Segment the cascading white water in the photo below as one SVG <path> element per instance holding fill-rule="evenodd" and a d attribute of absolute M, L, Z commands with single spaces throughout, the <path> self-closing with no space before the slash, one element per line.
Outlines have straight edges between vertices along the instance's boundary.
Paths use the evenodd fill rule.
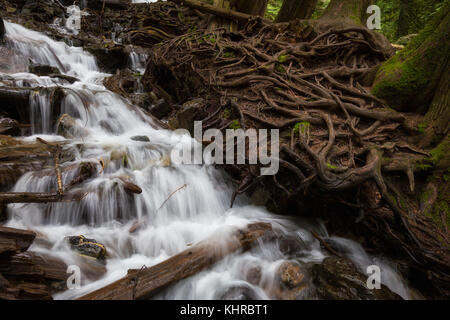
<path fill-rule="evenodd" d="M 17 204 L 7 207 L 11 218 L 7 225 L 38 231 L 40 240 L 32 245 L 31 250 L 57 256 L 70 265 L 82 265 L 84 259 L 74 254 L 64 243 L 64 236 L 83 235 L 104 244 L 108 251 L 107 272 L 100 280 L 92 281 L 88 277 L 82 278 L 83 286 L 78 290 L 68 290 L 54 297 L 60 299 L 70 299 L 78 297 L 124 276 L 128 269 L 139 269 L 144 265 L 148 267 L 162 261 L 211 235 L 220 233 L 228 227 L 241 227 L 256 221 L 269 221 L 275 229 L 299 240 L 303 247 L 294 260 L 301 263 L 321 262 L 326 255 L 303 223 L 276 216 L 259 207 L 251 206 L 245 197 L 238 198 L 233 209 L 229 208 L 232 189 L 225 174 L 211 166 L 187 165 L 174 165 L 170 160 L 170 150 L 195 143 L 191 137 L 158 128 L 147 115 L 104 87 L 101 81 L 108 75 L 99 71 L 94 57 L 80 48 L 70 47 L 63 43 L 54 41 L 40 33 L 6 22 L 6 35 L 9 46 L 36 62 L 58 67 L 63 74 L 75 77 L 81 80 L 71 84 L 61 80 L 24 73 L 10 74 L 8 81 L 20 86 L 26 81 L 28 86 L 40 87 L 61 86 L 65 91 L 61 112 L 71 115 L 83 131 L 79 138 L 71 139 L 66 147 L 75 150 L 75 159 L 68 164 L 91 162 L 96 164 L 100 174 L 82 187 L 88 194 L 81 202 L 46 204 Z M 261 244 L 247 253 L 228 256 L 209 270 L 181 282 L 160 294 L 157 298 L 181 299 L 218 299 L 229 287 L 238 286 L 249 288 L 254 298 L 271 298 L 267 291 L 275 280 L 275 271 L 287 258 L 276 243 Z M 63 140 L 49 125 L 49 96 L 34 97 L 30 106 L 41 115 L 33 120 L 42 120 L 33 136 L 23 139 L 31 142 L 38 136 L 51 140 Z M 55 188 L 55 179 L 52 174 L 46 175 L 29 172 L 18 181 L 13 190 L 25 192 L 49 191 Z M 382 282 L 403 297 L 408 298 L 407 290 L 392 268 L 386 265 L 383 269 Z M 339 243 L 350 252 L 349 257 L 356 261 L 361 258 L 360 267 L 374 261 L 352 241 L 346 240 Z M 128 178 L 142 188 L 142 194 L 131 196 L 126 193 L 120 181 Z M 245 276 L 254 267 L 259 267 L 262 273 L 259 283 L 250 284 Z M 146 222 L 138 232 L 130 234 L 129 230 L 135 221 Z M 158 209 L 171 193 L 184 184 L 188 186 L 175 194 L 162 208 Z M 147 136 L 149 141 L 132 141 L 133 136 Z M 67 173 L 62 176 L 65 183 L 74 178 Z M 105 164 L 104 170 L 100 169 L 99 161 Z M 326 235 L 319 227 L 316 232 Z M 308 290 L 303 298 L 308 298 Z"/>

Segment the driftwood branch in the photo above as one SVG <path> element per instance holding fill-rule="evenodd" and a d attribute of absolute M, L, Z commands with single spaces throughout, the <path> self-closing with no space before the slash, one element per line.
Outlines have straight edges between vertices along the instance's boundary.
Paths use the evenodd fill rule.
<path fill-rule="evenodd" d="M 271 224 L 265 223 L 256 223 L 248 225 L 245 229 L 240 229 L 233 232 L 225 242 L 221 241 L 216 237 L 209 238 L 161 263 L 149 268 L 138 270 L 129 270 L 127 276 L 107 286 L 79 298 L 81 300 L 124 300 L 147 299 L 159 292 L 166 287 L 176 282 L 191 276 L 209 267 L 226 256 L 241 249 L 245 250 L 249 248 L 256 240 L 272 230 Z"/>

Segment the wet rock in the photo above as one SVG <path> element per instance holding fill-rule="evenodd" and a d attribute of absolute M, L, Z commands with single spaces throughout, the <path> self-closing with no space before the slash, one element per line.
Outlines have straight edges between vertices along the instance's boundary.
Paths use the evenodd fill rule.
<path fill-rule="evenodd" d="M 50 77 L 55 78 L 61 79 L 66 81 L 73 85 L 74 82 L 81 81 L 78 78 L 66 75 L 58 74 L 49 74 Z"/>
<path fill-rule="evenodd" d="M 88 239 L 81 235 L 79 236 L 69 236 L 65 238 L 66 241 L 70 246 L 72 250 L 77 251 L 80 255 L 85 256 L 92 257 L 98 259 L 104 259 L 106 255 L 106 249 L 103 245 L 99 243 L 94 239 Z"/>
<path fill-rule="evenodd" d="M 259 284 L 261 280 L 262 272 L 260 267 L 251 267 L 247 272 L 246 276 L 246 280 L 250 283 L 254 285 L 258 285 Z"/>
<path fill-rule="evenodd" d="M 57 133 L 62 136 L 66 138 L 71 139 L 77 137 L 84 137 L 88 135 L 89 134 L 87 129 L 83 127 L 74 119 L 67 114 L 63 114 L 59 119 L 57 126 Z"/>
<path fill-rule="evenodd" d="M 134 136 L 130 138 L 131 140 L 141 142 L 150 142 L 150 140 L 148 136 Z"/>
<path fill-rule="evenodd" d="M 31 64 L 29 67 L 29 72 L 37 75 L 40 76 L 60 75 L 61 74 L 60 70 L 56 67 L 51 66 L 47 65 L 37 64 Z"/>
<path fill-rule="evenodd" d="M 19 124 L 16 120 L 8 118 L 1 118 L 0 116 L 0 134 L 10 135 L 12 136 L 16 136 L 20 135 L 20 131 Z"/>
<path fill-rule="evenodd" d="M 375 289 L 371 290 L 367 288 L 366 283 L 368 276 L 359 272 L 354 264 L 347 259 L 333 256 L 325 259 L 322 264 L 317 264 L 312 267 L 312 277 L 319 299 L 342 300 L 401 300 L 401 297 L 391 291 L 385 286 L 381 284 L 381 289 Z"/>
<path fill-rule="evenodd" d="M 279 268 L 277 272 L 277 276 L 282 286 L 291 289 L 300 286 L 304 280 L 305 276 L 301 269 L 297 264 L 290 262 L 284 262 Z"/>
<path fill-rule="evenodd" d="M 7 212 L 7 208 L 6 204 L 2 203 L 0 203 L 0 224 L 1 224 L 7 221 L 8 217 Z"/>
<path fill-rule="evenodd" d="M 258 295 L 257 294 L 252 288 L 245 286 L 233 286 L 227 289 L 219 296 L 218 300 L 255 300 L 259 299 Z"/>
<path fill-rule="evenodd" d="M 188 130 L 193 136 L 194 132 L 194 121 L 203 120 L 207 115 L 204 109 L 205 105 L 205 100 L 201 98 L 197 98 L 199 99 L 194 99 L 187 102 L 182 105 L 181 110 L 177 113 L 176 117 L 176 121 L 171 121 L 171 126 L 175 126 L 176 129 L 180 128 Z"/>
<path fill-rule="evenodd" d="M 251 197 L 251 201 L 253 205 L 258 206 L 264 206 L 267 204 L 271 197 L 270 192 L 262 188 L 258 188 L 252 193 Z"/>
<path fill-rule="evenodd" d="M 149 112 L 157 118 L 160 119 L 164 118 L 172 112 L 172 108 L 169 103 L 166 102 L 165 99 L 160 99 L 150 108 Z"/>
<path fill-rule="evenodd" d="M 126 48 L 124 46 L 118 45 L 109 46 L 100 44 L 91 44 L 84 48 L 96 57 L 98 63 L 100 68 L 105 71 L 109 73 L 115 73 L 117 69 L 121 69 L 127 67 L 128 57 L 128 52 L 126 52 Z"/>
<path fill-rule="evenodd" d="M 301 256 L 304 248 L 304 246 L 298 237 L 288 236 L 283 236 L 279 241 L 279 248 L 282 253 L 286 256 L 291 257 Z"/>
<path fill-rule="evenodd" d="M 0 41 L 2 41 L 6 31 L 5 30 L 4 22 L 2 18 L 0 18 Z"/>

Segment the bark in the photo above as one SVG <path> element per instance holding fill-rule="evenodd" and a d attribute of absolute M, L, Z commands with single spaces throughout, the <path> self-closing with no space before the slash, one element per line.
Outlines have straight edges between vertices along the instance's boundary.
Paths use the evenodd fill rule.
<path fill-rule="evenodd" d="M 366 11 L 368 7 L 372 4 L 373 0 L 331 0 L 323 15 L 320 19 L 325 20 L 351 20 L 354 24 L 361 25 L 365 25 L 366 17 Z"/>
<path fill-rule="evenodd" d="M 8 299 L 12 300 L 19 299 L 29 299 L 52 300 L 52 293 L 65 289 L 67 279 L 69 275 L 67 272 L 67 265 L 62 261 L 52 257 L 31 252 L 25 252 L 4 258 L 0 258 L 0 273 L 2 277 L 0 280 L 0 299 Z"/>
<path fill-rule="evenodd" d="M 12 254 L 26 251 L 33 242 L 36 236 L 34 232 L 30 231 L 17 229 L 6 227 L 0 226 L 0 256 L 6 254 Z"/>
<path fill-rule="evenodd" d="M 147 269 L 135 270 L 129 270 L 127 276 L 105 287 L 95 291 L 80 298 L 80 300 L 121 300 L 148 299 L 169 285 L 193 275 L 209 267 L 226 256 L 242 249 L 247 250 L 258 239 L 267 233 L 271 231 L 271 225 L 266 223 L 258 223 L 249 225 L 244 229 L 240 229 L 232 233 L 225 244 L 214 237 L 207 239 L 188 249 L 159 264 Z"/>
<path fill-rule="evenodd" d="M 253 15 L 261 16 L 264 17 L 267 8 L 268 0 L 255 0 L 251 1 L 245 0 L 231 0 L 230 3 L 232 8 L 234 7 L 237 11 L 248 14 Z"/>
<path fill-rule="evenodd" d="M 437 92 L 448 91 L 448 80 L 443 79 L 448 76 L 450 52 L 450 44 L 447 38 L 448 31 L 450 27 L 450 3 L 443 6 L 441 10 L 429 24 L 421 31 L 419 35 L 410 42 L 408 46 L 383 64 L 377 73 L 371 93 L 387 101 L 390 106 L 401 111 L 426 113 L 434 99 Z M 439 108 L 440 102 L 435 100 L 432 114 L 428 118 L 438 119 L 441 115 L 447 117 L 443 114 L 444 108 Z M 445 99 L 444 93 L 435 99 Z M 440 85 L 441 89 L 437 90 Z"/>
<path fill-rule="evenodd" d="M 316 7 L 318 0 L 284 0 L 282 6 L 278 15 L 275 22 L 287 22 L 296 19 L 310 19 Z"/>
<path fill-rule="evenodd" d="M 400 0 L 400 11 L 398 23 L 397 34 L 397 38 L 408 35 L 409 33 L 410 24 L 413 18 L 414 18 L 414 14 L 412 13 L 413 1 L 407 0 Z"/>

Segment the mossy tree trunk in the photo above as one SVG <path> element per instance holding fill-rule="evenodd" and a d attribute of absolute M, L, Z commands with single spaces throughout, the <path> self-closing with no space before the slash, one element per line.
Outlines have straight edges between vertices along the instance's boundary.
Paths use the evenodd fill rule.
<path fill-rule="evenodd" d="M 413 5 L 413 1 L 409 0 L 400 0 L 400 10 L 398 23 L 397 30 L 397 35 L 396 33 L 397 38 L 408 35 L 409 33 L 410 25 L 413 18 L 414 20 Z"/>
<path fill-rule="evenodd" d="M 278 15 L 275 22 L 285 22 L 293 20 L 297 18 L 300 19 L 310 19 L 317 5 L 318 0 L 284 0 L 282 6 Z"/>
<path fill-rule="evenodd" d="M 365 25 L 365 20 L 367 13 L 366 14 L 367 8 L 374 2 L 371 0 L 331 0 L 323 15 L 320 19 L 339 20 L 350 20 L 354 23 L 360 25 Z"/>
<path fill-rule="evenodd" d="M 450 4 L 447 2 L 418 36 L 411 41 L 406 48 L 399 52 L 381 66 L 377 74 L 372 90 L 374 95 L 385 100 L 392 107 L 401 111 L 426 113 L 431 112 L 426 118 L 428 122 L 433 118 L 438 120 L 441 116 L 445 117 L 445 108 L 441 107 L 444 102 L 438 101 L 449 98 L 441 91 L 448 92 L 448 80 L 444 79 L 448 76 L 450 50 L 448 38 L 448 30 L 450 30 Z"/>

